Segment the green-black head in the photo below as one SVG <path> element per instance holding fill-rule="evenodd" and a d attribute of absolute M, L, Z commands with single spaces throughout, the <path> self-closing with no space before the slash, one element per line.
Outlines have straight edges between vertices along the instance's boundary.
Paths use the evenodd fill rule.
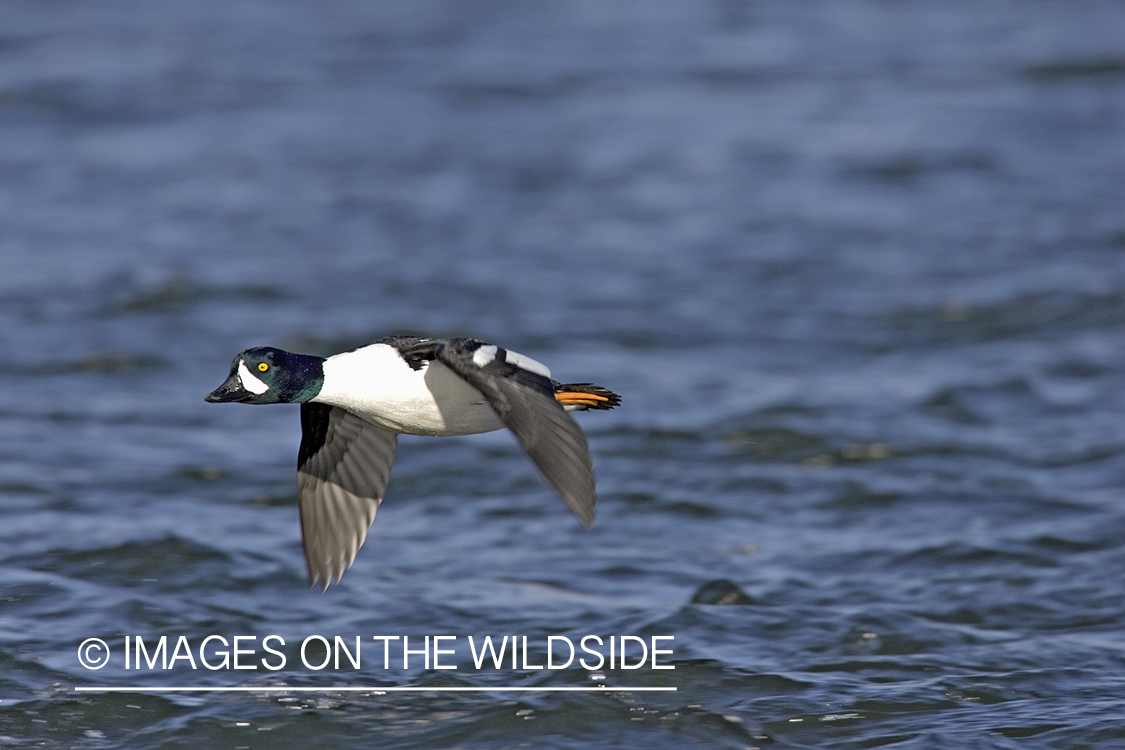
<path fill-rule="evenodd" d="M 244 351 L 235 357 L 225 382 L 205 397 L 208 402 L 235 402 L 257 404 L 288 403 L 309 401 L 319 393 L 323 383 L 323 358 L 311 355 L 295 354 L 271 347 L 255 347 Z"/>

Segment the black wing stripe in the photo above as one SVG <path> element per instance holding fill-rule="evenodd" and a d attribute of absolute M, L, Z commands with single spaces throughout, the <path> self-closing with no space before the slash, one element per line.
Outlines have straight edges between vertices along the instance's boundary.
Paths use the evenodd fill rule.
<path fill-rule="evenodd" d="M 595 514 L 596 496 L 592 464 L 586 439 L 579 426 L 553 397 L 554 390 L 550 379 L 502 360 L 499 355 L 483 367 L 473 361 L 473 353 L 482 345 L 479 341 L 453 339 L 437 350 L 437 358 L 482 393 L 501 420 L 512 431 L 554 489 L 587 528 L 592 524 Z M 508 367 L 519 369 L 518 378 L 507 374 Z"/>
<path fill-rule="evenodd" d="M 323 588 L 340 579 L 352 562 L 366 538 L 367 532 L 385 492 L 395 454 L 397 434 L 340 408 L 305 402 L 302 406 L 302 423 L 304 430 L 298 474 L 298 493 L 306 558 L 311 586 L 321 581 Z"/>
<path fill-rule="evenodd" d="M 327 440 L 332 407 L 324 404 L 308 403 L 303 403 L 301 407 L 302 438 L 298 458 L 298 469 L 302 468 L 308 460 L 322 448 Z"/>

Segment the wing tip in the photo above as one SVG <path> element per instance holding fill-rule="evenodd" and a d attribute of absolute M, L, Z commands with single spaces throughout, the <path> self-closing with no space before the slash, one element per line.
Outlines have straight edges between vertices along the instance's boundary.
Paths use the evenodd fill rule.
<path fill-rule="evenodd" d="M 573 495 L 560 492 L 558 493 L 581 524 L 584 531 L 589 532 L 593 525 L 596 518 L 596 496 L 590 496 L 587 498 L 578 498 Z"/>
<path fill-rule="evenodd" d="M 335 578 L 330 574 L 323 574 L 316 572 L 310 567 L 308 571 L 308 587 L 311 589 L 320 588 L 320 593 L 325 593 L 334 582 L 338 583 L 340 578 Z"/>

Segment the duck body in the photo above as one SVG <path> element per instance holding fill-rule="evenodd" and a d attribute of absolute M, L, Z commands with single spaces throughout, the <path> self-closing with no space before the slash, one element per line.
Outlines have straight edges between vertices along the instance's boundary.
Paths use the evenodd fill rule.
<path fill-rule="evenodd" d="M 413 367 L 392 344 L 376 343 L 356 350 L 329 357 L 323 362 L 324 384 L 313 401 L 340 407 L 399 433 L 433 436 L 467 435 L 497 430 L 505 426 L 481 393 L 439 360 L 424 360 L 419 367 Z"/>
<path fill-rule="evenodd" d="M 325 358 L 266 347 L 248 349 L 236 356 L 226 382 L 205 397 L 209 402 L 300 403 L 303 433 L 298 459 L 298 495 L 310 584 L 320 581 L 325 589 L 351 565 L 383 498 L 400 433 L 431 436 L 469 435 L 509 427 L 555 491 L 587 528 L 592 523 L 596 501 L 592 464 L 585 437 L 568 411 L 613 408 L 621 399 L 609 390 L 586 383 L 564 385 L 552 380 L 548 368 L 531 358 L 473 338 L 436 339 L 394 335 L 357 349 Z"/>

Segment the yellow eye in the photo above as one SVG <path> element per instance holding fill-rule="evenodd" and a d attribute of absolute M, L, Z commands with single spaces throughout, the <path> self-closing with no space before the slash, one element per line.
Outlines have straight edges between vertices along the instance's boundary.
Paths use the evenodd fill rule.
<path fill-rule="evenodd" d="M 264 372 L 268 370 L 269 366 L 266 362 L 262 362 L 258 364 L 257 369 L 262 372 Z"/>

